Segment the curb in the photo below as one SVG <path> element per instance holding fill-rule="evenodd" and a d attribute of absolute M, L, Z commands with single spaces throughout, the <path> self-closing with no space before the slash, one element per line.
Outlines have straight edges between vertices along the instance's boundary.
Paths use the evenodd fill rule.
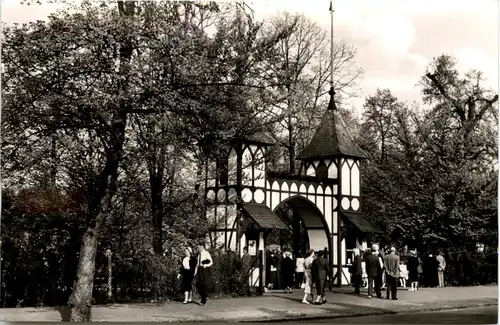
<path fill-rule="evenodd" d="M 240 323 L 269 323 L 284 322 L 305 321 L 309 321 L 341 318 L 358 317 L 392 315 L 411 313 L 417 313 L 432 312 L 450 310 L 455 310 L 471 308 L 477 308 L 493 306 L 497 306 L 499 303 L 483 303 L 481 304 L 476 304 L 468 306 L 464 306 L 462 305 L 458 306 L 436 307 L 421 308 L 408 311 L 409 312 L 379 311 L 372 311 L 361 313 L 348 314 L 340 315 L 331 315 L 309 316 L 288 317 L 282 318 L 275 318 L 263 320 L 250 320 L 234 321 Z"/>

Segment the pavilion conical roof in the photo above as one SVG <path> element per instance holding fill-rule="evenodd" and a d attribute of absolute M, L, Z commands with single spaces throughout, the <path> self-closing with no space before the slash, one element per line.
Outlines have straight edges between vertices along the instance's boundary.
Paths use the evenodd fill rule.
<path fill-rule="evenodd" d="M 296 160 L 307 160 L 323 158 L 346 157 L 350 157 L 364 159 L 368 158 L 367 154 L 355 143 L 340 113 L 336 107 L 334 100 L 334 93 L 332 88 L 330 91 L 330 100 L 327 111 L 325 112 L 319 125 L 311 141 L 301 153 L 297 156 Z"/>

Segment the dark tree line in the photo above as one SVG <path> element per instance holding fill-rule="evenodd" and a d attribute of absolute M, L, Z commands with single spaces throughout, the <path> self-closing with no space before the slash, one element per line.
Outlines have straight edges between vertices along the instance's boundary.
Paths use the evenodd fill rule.
<path fill-rule="evenodd" d="M 90 2 L 51 15 L 48 21 L 6 27 L 3 31 L 2 122 L 2 170 L 4 174 L 2 200 L 2 306 L 71 305 L 73 320 L 90 320 L 92 303 L 104 302 L 107 290 L 116 301 L 170 297 L 177 295 L 177 263 L 184 246 L 205 237 L 209 226 L 203 212 L 204 161 L 222 154 L 228 138 L 257 130 L 269 131 L 278 143 L 269 157 L 272 168 L 293 171 L 294 154 L 308 142 L 323 110 L 330 64 L 323 32 L 305 17 L 285 14 L 264 22 L 255 21 L 249 8 L 235 4 L 184 2 Z M 450 56 L 436 58 L 421 81 L 423 95 L 430 108 L 423 111 L 401 102 L 385 89 L 366 99 L 364 118 L 360 121 L 338 104 L 359 133 L 359 141 L 372 158 L 363 171 L 364 208 L 369 216 L 387 231 L 391 241 L 415 241 L 422 249 L 480 242 L 496 247 L 496 210 L 497 170 L 492 167 L 497 155 L 496 114 L 498 97 L 483 87 L 480 71 L 460 76 Z M 362 71 L 355 63 L 355 50 L 344 41 L 335 46 L 336 87 L 344 100 L 356 94 L 356 85 Z M 220 284 L 221 288 L 234 287 L 235 269 L 222 267 L 215 273 L 234 282 Z M 107 288 L 108 269 L 106 251 L 112 251 L 112 288 Z"/>

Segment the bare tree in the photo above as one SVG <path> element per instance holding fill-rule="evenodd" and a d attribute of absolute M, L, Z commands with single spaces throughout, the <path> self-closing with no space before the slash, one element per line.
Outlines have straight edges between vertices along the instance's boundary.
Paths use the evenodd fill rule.
<path fill-rule="evenodd" d="M 283 13 L 267 21 L 265 25 L 264 33 L 274 33 L 279 30 L 286 30 L 290 34 L 275 46 L 275 55 L 267 67 L 267 77 L 275 81 L 276 86 L 273 93 L 272 100 L 268 103 L 267 112 L 269 118 L 275 121 L 269 129 L 274 138 L 285 152 L 288 159 L 288 171 L 293 174 L 295 170 L 295 158 L 297 151 L 302 149 L 312 136 L 325 103 L 329 86 L 328 81 L 330 74 L 330 62 L 331 58 L 329 40 L 325 31 L 303 15 Z M 362 69 L 356 66 L 354 61 L 356 53 L 355 49 L 346 42 L 342 41 L 335 45 L 333 54 L 334 66 L 334 87 L 338 94 L 337 98 L 339 102 L 356 95 L 357 83 L 362 74 Z"/>

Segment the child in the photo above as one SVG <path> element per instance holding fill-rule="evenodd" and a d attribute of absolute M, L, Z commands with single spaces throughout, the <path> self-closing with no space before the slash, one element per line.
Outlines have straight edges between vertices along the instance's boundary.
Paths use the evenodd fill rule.
<path fill-rule="evenodd" d="M 400 282 L 402 287 L 405 288 L 406 288 L 406 281 L 408 278 L 408 272 L 407 267 L 404 261 L 401 261 L 399 266 L 400 274 Z"/>
<path fill-rule="evenodd" d="M 366 264 L 363 260 L 361 264 L 362 272 L 362 285 L 365 289 L 368 288 L 368 278 L 366 270 Z"/>

